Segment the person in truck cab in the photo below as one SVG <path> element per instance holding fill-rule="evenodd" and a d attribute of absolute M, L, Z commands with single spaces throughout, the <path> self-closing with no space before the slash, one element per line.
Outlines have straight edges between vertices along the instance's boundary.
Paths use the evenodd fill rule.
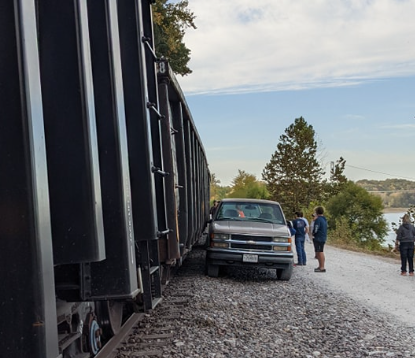
<path fill-rule="evenodd" d="M 245 216 L 245 215 L 240 205 L 236 205 L 236 209 L 238 212 L 239 217 L 240 217 L 244 218 Z"/>

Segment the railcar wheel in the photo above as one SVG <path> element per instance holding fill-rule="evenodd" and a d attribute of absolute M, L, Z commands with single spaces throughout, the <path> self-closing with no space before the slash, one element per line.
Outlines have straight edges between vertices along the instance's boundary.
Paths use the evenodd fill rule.
<path fill-rule="evenodd" d="M 97 314 L 101 326 L 103 330 L 103 335 L 107 340 L 118 333 L 122 326 L 123 312 L 124 305 L 123 302 L 115 301 L 97 301 L 95 306 Z"/>
<path fill-rule="evenodd" d="M 94 356 L 98 353 L 102 346 L 101 338 L 102 330 L 99 325 L 97 321 L 97 316 L 92 312 L 87 314 L 86 319 L 86 325 L 84 329 L 85 344 L 88 352 Z"/>

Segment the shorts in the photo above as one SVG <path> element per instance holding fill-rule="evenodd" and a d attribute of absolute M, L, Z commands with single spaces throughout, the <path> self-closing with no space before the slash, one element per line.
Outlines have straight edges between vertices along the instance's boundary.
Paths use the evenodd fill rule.
<path fill-rule="evenodd" d="M 324 252 L 324 248 L 325 242 L 317 241 L 313 239 L 313 241 L 315 252 Z"/>

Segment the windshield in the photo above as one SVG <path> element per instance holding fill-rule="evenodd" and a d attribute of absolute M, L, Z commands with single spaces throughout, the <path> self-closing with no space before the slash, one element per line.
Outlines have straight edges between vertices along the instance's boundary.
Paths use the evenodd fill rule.
<path fill-rule="evenodd" d="M 285 225 L 284 217 L 281 209 L 278 204 L 255 202 L 228 202 L 222 202 L 217 211 L 215 220 L 236 220 L 247 221 L 266 222 Z"/>

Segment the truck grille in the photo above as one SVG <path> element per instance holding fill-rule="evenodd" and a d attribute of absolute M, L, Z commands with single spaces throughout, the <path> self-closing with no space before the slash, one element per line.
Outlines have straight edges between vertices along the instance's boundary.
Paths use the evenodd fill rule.
<path fill-rule="evenodd" d="M 260 236 L 256 236 L 240 235 L 236 235 L 232 234 L 231 237 L 232 240 L 245 241 L 252 241 L 259 242 L 257 241 L 266 242 L 272 242 L 272 237 Z"/>
<path fill-rule="evenodd" d="M 231 248 L 240 249 L 252 250 L 261 251 L 270 251 L 272 250 L 272 246 L 268 245 L 261 245 L 249 244 L 231 243 Z"/>

